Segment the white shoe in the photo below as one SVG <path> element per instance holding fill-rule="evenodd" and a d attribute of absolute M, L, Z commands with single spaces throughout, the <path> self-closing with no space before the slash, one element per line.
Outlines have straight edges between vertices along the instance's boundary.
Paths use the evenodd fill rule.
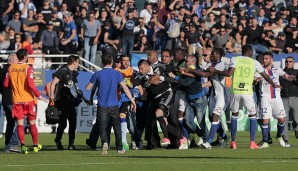
<path fill-rule="evenodd" d="M 107 155 L 107 151 L 109 150 L 109 147 L 107 143 L 104 143 L 102 147 L 101 155 L 102 154 L 103 155 Z"/>
<path fill-rule="evenodd" d="M 278 141 L 280 145 L 280 146 L 285 147 L 286 147 L 286 143 L 284 141 L 282 137 L 276 137 L 276 138 Z"/>
<path fill-rule="evenodd" d="M 210 143 L 206 142 L 207 143 L 203 143 L 201 146 L 206 149 L 211 149 L 211 147 Z"/>
<path fill-rule="evenodd" d="M 199 142 L 198 140 L 197 146 L 199 147 L 203 146 L 201 145 L 204 144 L 204 142 L 202 138 L 200 136 L 199 138 Z"/>

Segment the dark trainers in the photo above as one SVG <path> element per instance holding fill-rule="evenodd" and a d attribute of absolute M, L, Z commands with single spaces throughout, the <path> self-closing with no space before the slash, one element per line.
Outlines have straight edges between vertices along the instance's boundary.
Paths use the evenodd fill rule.
<path fill-rule="evenodd" d="M 57 142 L 55 141 L 57 149 L 58 150 L 64 150 L 64 147 L 63 147 L 61 142 Z"/>
<path fill-rule="evenodd" d="M 68 146 L 68 150 L 77 150 L 75 146 L 73 145 L 75 144 L 71 144 Z"/>
<path fill-rule="evenodd" d="M 95 146 L 97 145 L 93 143 L 88 139 L 86 139 L 86 144 L 91 148 L 95 150 L 97 147 Z"/>

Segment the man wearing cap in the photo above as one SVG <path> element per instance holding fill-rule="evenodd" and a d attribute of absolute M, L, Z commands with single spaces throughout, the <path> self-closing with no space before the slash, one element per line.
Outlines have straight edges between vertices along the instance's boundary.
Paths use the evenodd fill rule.
<path fill-rule="evenodd" d="M 152 6 L 150 2 L 146 2 L 145 5 L 145 9 L 141 10 L 140 13 L 140 17 L 143 17 L 144 19 L 145 24 L 147 25 L 150 20 L 150 19 L 152 15 Z"/>
<path fill-rule="evenodd" d="M 271 8 L 270 9 L 270 16 L 268 17 L 269 21 L 269 23 L 274 23 L 277 17 L 276 13 L 276 9 L 277 8 L 273 7 Z"/>
<path fill-rule="evenodd" d="M 63 38 L 61 42 L 61 43 L 63 46 L 64 50 L 64 54 L 75 54 L 77 53 L 78 43 L 78 39 L 77 35 L 76 26 L 74 22 L 70 13 L 66 13 L 63 15 L 64 25 L 64 29 Z"/>
<path fill-rule="evenodd" d="M 57 54 L 60 52 L 58 51 L 59 39 L 57 34 L 53 29 L 53 21 L 49 21 L 47 24 L 47 29 L 42 32 L 39 44 L 39 48 L 40 46 L 42 49 L 42 53 L 47 54 Z M 52 58 L 52 62 L 58 62 L 59 59 L 55 58 Z M 56 65 L 51 66 L 55 68 L 54 66 L 58 66 Z"/>
<path fill-rule="evenodd" d="M 120 28 L 120 29 L 122 32 L 121 44 L 122 46 L 122 54 L 125 55 L 129 55 L 131 61 L 133 48 L 134 44 L 134 32 L 133 32 L 135 25 L 136 27 L 137 19 L 133 17 L 134 11 L 134 9 L 128 9 L 128 16 L 126 17 L 124 16 L 122 20 L 122 24 Z"/>
<path fill-rule="evenodd" d="M 50 4 L 49 0 L 43 0 L 43 6 L 41 7 L 37 10 L 39 12 L 37 13 L 42 13 L 44 17 L 44 20 L 47 22 L 51 20 L 51 14 L 53 10 L 50 6 Z"/>

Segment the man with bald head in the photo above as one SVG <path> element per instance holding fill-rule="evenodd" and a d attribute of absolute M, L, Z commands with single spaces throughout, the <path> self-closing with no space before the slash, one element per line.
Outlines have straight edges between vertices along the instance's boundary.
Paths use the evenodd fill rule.
<path fill-rule="evenodd" d="M 15 152 L 20 152 L 20 149 L 18 149 L 19 141 L 16 129 L 15 128 L 15 120 L 12 116 L 12 90 L 9 88 L 4 88 L 4 87 L 3 83 L 8 70 L 9 65 L 16 63 L 19 61 L 15 53 L 13 53 L 8 56 L 7 65 L 2 66 L 4 67 L 0 70 L 1 75 L 0 90 L 3 98 L 2 101 L 3 110 L 4 110 L 7 122 L 6 126 L 5 139 L 6 150 L 5 151 L 6 153 Z"/>

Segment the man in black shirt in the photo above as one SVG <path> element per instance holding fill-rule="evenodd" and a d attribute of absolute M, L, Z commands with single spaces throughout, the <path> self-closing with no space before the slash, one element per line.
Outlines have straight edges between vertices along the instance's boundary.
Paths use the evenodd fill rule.
<path fill-rule="evenodd" d="M 186 43 L 188 47 L 188 54 L 190 55 L 194 55 L 198 54 L 199 58 L 199 64 L 202 64 L 202 46 L 204 41 L 200 32 L 196 30 L 195 25 L 194 27 L 193 23 L 190 23 L 189 28 L 190 26 L 190 30 L 186 35 Z"/>
<path fill-rule="evenodd" d="M 297 125 L 298 121 L 298 105 L 297 107 L 298 101 L 298 87 L 297 80 L 291 82 L 286 80 L 282 77 L 280 77 L 280 84 L 282 88 L 281 91 L 281 95 L 284 107 L 286 112 L 285 125 L 284 131 L 282 136 L 286 143 L 287 143 L 289 137 L 288 132 L 288 127 L 289 117 L 291 117 L 292 116 L 294 123 L 293 125 L 296 138 L 298 138 L 298 129 Z M 298 70 L 294 69 L 294 62 L 295 62 L 293 57 L 290 56 L 286 58 L 285 63 L 286 66 L 284 70 L 288 75 L 296 75 L 297 77 L 298 71 Z"/>
<path fill-rule="evenodd" d="M 2 103 L 3 109 L 5 113 L 7 124 L 6 123 L 5 141 L 6 149 L 5 153 L 14 152 L 20 152 L 20 149 L 18 149 L 19 141 L 18 135 L 16 130 L 14 129 L 16 120 L 12 117 L 12 90 L 9 88 L 4 88 L 3 82 L 8 71 L 9 65 L 14 63 L 18 63 L 18 59 L 15 53 L 13 53 L 9 55 L 8 60 L 8 65 L 4 65 L 0 72 L 1 79 L 0 82 L 0 91 L 2 95 Z"/>
<path fill-rule="evenodd" d="M 244 32 L 243 40 L 242 41 L 242 45 L 250 44 L 253 48 L 253 55 L 254 59 L 257 54 L 255 53 L 263 53 L 269 51 L 266 47 L 260 44 L 260 39 L 262 36 L 263 31 L 263 27 L 259 26 L 258 25 L 258 20 L 255 18 L 252 19 L 252 24 L 251 26 L 247 26 Z"/>
<path fill-rule="evenodd" d="M 50 7 L 50 3 L 49 0 L 43 0 L 43 6 L 38 9 L 38 13 L 42 13 L 44 17 L 44 20 L 47 22 L 51 20 L 51 15 L 53 11 L 54 10 Z"/>
<path fill-rule="evenodd" d="M 74 145 L 76 125 L 77 116 L 75 107 L 77 106 L 75 97 L 72 95 L 71 90 L 76 85 L 77 81 L 77 74 L 78 76 L 77 70 L 79 63 L 79 56 L 72 55 L 67 58 L 67 66 L 64 66 L 57 71 L 50 87 L 50 98 L 55 100 L 55 104 L 61 114 L 59 116 L 59 121 L 55 141 L 58 150 L 64 150 L 61 142 L 62 136 L 67 125 L 67 119 L 69 123 L 69 132 L 68 130 L 69 138 L 69 143 L 68 150 L 76 150 L 76 147 Z"/>

